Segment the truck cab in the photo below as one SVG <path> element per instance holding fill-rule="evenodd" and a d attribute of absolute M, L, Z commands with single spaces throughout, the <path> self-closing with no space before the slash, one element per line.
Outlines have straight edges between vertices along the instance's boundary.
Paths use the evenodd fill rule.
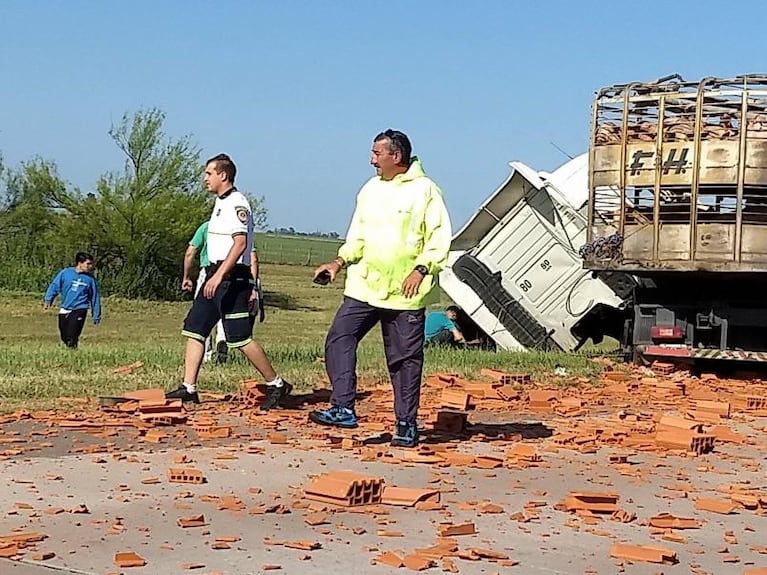
<path fill-rule="evenodd" d="M 519 162 L 512 162 L 510 174 L 453 238 L 447 268 L 440 274 L 440 286 L 500 348 L 511 350 L 549 349 L 570 351 L 578 349 L 589 339 L 599 342 L 605 336 L 621 339 L 625 313 L 625 298 L 634 287 L 630 275 L 586 270 L 578 250 L 586 243 L 588 192 L 588 154 L 582 154 L 551 173 L 538 172 Z"/>

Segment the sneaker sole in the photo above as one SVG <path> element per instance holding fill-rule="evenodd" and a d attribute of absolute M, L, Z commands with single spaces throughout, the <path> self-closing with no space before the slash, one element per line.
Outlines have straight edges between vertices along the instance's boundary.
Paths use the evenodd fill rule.
<path fill-rule="evenodd" d="M 358 427 L 358 423 L 351 424 L 347 424 L 339 422 L 333 422 L 325 420 L 311 412 L 308 417 L 314 423 L 326 426 L 343 428 L 348 429 L 353 429 Z"/>

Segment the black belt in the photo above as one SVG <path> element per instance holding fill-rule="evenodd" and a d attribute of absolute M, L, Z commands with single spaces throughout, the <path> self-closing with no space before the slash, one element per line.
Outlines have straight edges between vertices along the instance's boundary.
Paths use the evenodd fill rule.
<path fill-rule="evenodd" d="M 244 279 L 248 280 L 252 279 L 251 276 L 250 266 L 243 264 L 236 264 L 226 275 L 225 279 Z M 217 272 L 223 261 L 218 261 L 212 264 L 211 264 L 205 268 L 206 272 L 206 277 L 210 277 Z"/>

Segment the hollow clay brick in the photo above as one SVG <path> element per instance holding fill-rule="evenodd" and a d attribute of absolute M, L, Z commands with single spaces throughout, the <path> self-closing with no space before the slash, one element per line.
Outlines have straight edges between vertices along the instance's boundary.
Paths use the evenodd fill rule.
<path fill-rule="evenodd" d="M 375 504 L 380 503 L 384 484 L 383 478 L 367 476 L 348 471 L 336 471 L 329 473 L 323 474 L 314 479 L 304 490 L 306 498 L 344 506 L 355 506 Z"/>
<path fill-rule="evenodd" d="M 171 468 L 167 470 L 168 481 L 171 482 L 180 483 L 201 484 L 205 482 L 205 479 L 201 471 L 193 468 Z"/>

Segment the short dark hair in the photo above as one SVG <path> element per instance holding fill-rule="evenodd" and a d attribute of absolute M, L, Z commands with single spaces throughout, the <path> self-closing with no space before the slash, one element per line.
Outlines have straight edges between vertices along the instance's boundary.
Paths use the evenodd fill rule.
<path fill-rule="evenodd" d="M 388 149 L 390 153 L 399 152 L 401 156 L 401 160 L 400 164 L 405 166 L 410 165 L 412 149 L 411 143 L 407 135 L 400 131 L 389 129 L 380 133 L 374 138 L 374 142 L 386 140 L 388 141 Z"/>
<path fill-rule="evenodd" d="M 457 314 L 458 314 L 462 311 L 461 310 L 458 306 L 450 305 L 452 306 L 448 306 L 445 311 L 448 312 L 453 312 Z"/>
<path fill-rule="evenodd" d="M 92 262 L 94 258 L 93 257 L 90 253 L 82 252 L 77 252 L 75 256 L 75 263 L 76 265 L 87 261 L 91 261 Z"/>
<path fill-rule="evenodd" d="M 211 158 L 206 162 L 206 166 L 214 162 L 216 171 L 225 173 L 229 182 L 234 184 L 236 175 L 236 166 L 230 157 L 226 154 L 221 153 Z"/>

